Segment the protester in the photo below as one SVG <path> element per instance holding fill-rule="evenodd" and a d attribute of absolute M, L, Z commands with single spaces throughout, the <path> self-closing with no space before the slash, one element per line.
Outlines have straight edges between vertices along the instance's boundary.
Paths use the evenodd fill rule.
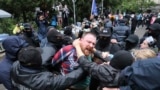
<path fill-rule="evenodd" d="M 150 37 L 147 37 L 144 39 L 140 45 L 140 47 L 141 49 L 154 47 L 155 43 L 156 42 L 152 36 L 148 36 Z"/>
<path fill-rule="evenodd" d="M 135 48 L 137 48 L 139 43 L 139 39 L 138 35 L 132 34 L 130 35 L 129 35 L 127 39 L 125 41 L 125 48 L 124 49 L 128 51 L 130 51 Z"/>
<path fill-rule="evenodd" d="M 120 81 L 119 88 L 121 90 L 154 90 L 159 89 L 160 80 L 158 78 L 160 68 L 156 66 L 160 66 L 159 57 L 153 57 L 155 58 L 151 58 L 144 60 L 139 60 L 135 61 L 132 65 L 127 67 L 123 70 L 120 72 L 120 76 L 119 81 Z M 110 66 L 108 65 L 98 65 L 94 63 L 89 62 L 85 56 L 83 54 L 78 45 L 75 45 L 77 49 L 77 54 L 79 58 L 79 64 L 82 65 L 83 69 L 89 71 L 90 74 L 104 83 L 109 81 L 111 80 L 113 81 L 115 77 L 112 76 L 114 73 L 114 76 L 118 73 Z M 114 89 L 110 87 L 112 89 L 110 90 Z M 98 74 L 97 72 L 98 70 Z"/>
<path fill-rule="evenodd" d="M 127 21 L 124 19 L 118 21 L 118 25 L 113 28 L 113 32 L 111 42 L 114 43 L 125 42 L 125 40 L 131 33 L 131 31 L 130 26 L 127 25 Z"/>
<path fill-rule="evenodd" d="M 66 46 L 60 49 L 55 55 L 52 60 L 52 64 L 55 65 L 57 65 L 58 63 L 60 71 L 62 75 L 64 75 L 71 72 L 79 66 L 77 57 L 75 48 L 71 45 L 67 45 L 69 46 Z M 96 41 L 96 37 L 95 34 L 88 32 L 89 33 L 84 33 L 84 34 L 80 39 L 80 47 L 84 53 L 86 57 L 90 58 L 89 60 L 91 61 L 91 54 L 94 52 L 92 51 L 95 46 Z M 89 84 L 89 77 L 87 77 L 85 78 L 87 79 L 83 80 L 75 85 L 74 85 L 70 88 L 73 88 L 77 90 L 78 89 L 83 90 L 87 88 Z"/>
<path fill-rule="evenodd" d="M 15 28 L 13 30 L 13 34 L 18 35 L 22 33 L 22 31 L 24 28 L 22 24 L 23 23 L 19 23 L 17 24 L 16 24 Z"/>
<path fill-rule="evenodd" d="M 47 36 L 46 38 L 48 42 L 47 42 L 45 46 L 41 48 L 42 50 L 42 63 L 43 65 L 48 64 L 46 63 L 50 60 L 48 59 L 52 59 L 51 58 L 63 45 L 63 35 L 61 33 L 57 31 L 58 30 L 53 27 L 49 27 L 48 29 Z"/>
<path fill-rule="evenodd" d="M 47 31 L 48 21 L 46 20 L 44 14 L 43 16 L 43 12 L 41 12 L 37 15 L 36 19 L 36 23 L 38 27 L 38 37 L 40 41 L 40 45 L 42 48 L 45 44 L 45 39 L 44 39 L 46 36 Z"/>
<path fill-rule="evenodd" d="M 144 37 L 152 36 L 156 41 L 156 43 L 155 43 L 159 50 L 160 50 L 160 24 L 159 23 L 155 23 L 151 25 L 150 25 L 147 32 L 145 33 Z"/>
<path fill-rule="evenodd" d="M 123 51 L 117 52 L 113 58 L 110 62 L 110 65 L 106 64 L 98 65 L 96 63 L 88 61 L 86 57 L 84 55 L 80 48 L 79 43 L 79 41 L 78 40 L 73 43 L 76 49 L 77 54 L 79 58 L 78 63 L 79 61 L 80 66 L 83 67 L 84 70 L 89 72 L 91 75 L 93 77 L 100 81 L 101 85 L 101 87 L 107 86 L 110 87 L 117 87 L 118 85 L 118 81 L 115 81 L 115 79 L 119 71 L 120 70 L 124 69 L 127 66 L 131 65 L 134 60 L 134 58 L 131 54 L 131 53 L 127 51 Z M 126 58 L 126 56 L 124 57 L 120 57 L 126 55 L 128 56 Z M 117 69 L 119 70 L 116 70 Z"/>
<path fill-rule="evenodd" d="M 99 34 L 98 40 L 96 44 L 96 49 L 104 52 L 108 51 L 109 53 L 113 54 L 119 50 L 122 49 L 117 45 L 119 44 L 115 44 L 110 42 L 111 40 L 112 33 L 110 28 L 104 28 Z"/>
<path fill-rule="evenodd" d="M 153 57 L 155 58 L 151 58 L 143 60 L 138 60 L 131 65 L 131 66 L 124 69 L 121 73 L 120 77 L 120 81 L 124 82 L 125 83 L 121 84 L 119 89 L 122 90 L 158 90 L 160 88 L 159 83 L 160 85 L 160 82 L 158 78 L 160 68 L 158 67 L 157 68 L 157 64 L 159 66 L 160 65 L 159 58 L 160 57 Z"/>
<path fill-rule="evenodd" d="M 73 33 L 72 30 L 72 26 L 67 26 L 65 27 L 64 28 L 64 34 L 65 36 L 69 36 L 72 40 L 76 39 L 76 37 Z"/>
<path fill-rule="evenodd" d="M 135 14 L 132 14 L 131 17 L 131 34 L 134 34 L 137 26 L 137 19 Z"/>
<path fill-rule="evenodd" d="M 27 43 L 29 43 L 29 45 L 36 47 L 37 47 L 41 46 L 39 44 L 40 42 L 36 33 L 33 29 L 31 24 L 29 23 L 24 23 L 23 26 L 24 28 L 22 34 L 19 36 L 21 37 L 25 40 L 26 40 Z"/>
<path fill-rule="evenodd" d="M 110 51 L 111 47 L 110 49 L 111 45 L 111 43 L 110 43 L 112 32 L 111 34 L 111 29 L 110 28 L 106 28 L 101 31 L 100 32 L 98 38 L 98 40 L 96 44 L 96 49 L 102 51 Z"/>
<path fill-rule="evenodd" d="M 14 89 L 17 90 L 63 90 L 73 84 L 80 80 L 83 74 L 84 74 L 81 68 L 78 68 L 70 73 L 65 75 L 66 76 L 60 75 L 55 75 L 55 74 L 48 71 L 42 67 L 42 61 L 41 52 L 36 48 L 30 46 L 25 48 L 21 49 L 18 55 L 18 61 L 16 61 L 13 65 L 13 67 L 11 73 L 11 77 L 13 81 Z"/>
<path fill-rule="evenodd" d="M 17 36 L 9 36 L 9 37 L 5 39 L 2 43 L 3 46 L 5 50 L 5 55 L 3 59 L 1 60 L 0 65 L 0 69 L 1 67 L 0 72 L 0 84 L 3 84 L 7 90 L 13 90 L 13 89 L 10 77 L 10 73 L 13 62 L 15 62 L 17 59 L 17 54 L 21 48 L 28 46 L 28 43 L 24 40 Z"/>
<path fill-rule="evenodd" d="M 158 47 L 156 45 L 156 40 L 151 36 L 147 36 L 149 37 L 144 37 L 141 39 L 140 48 L 141 49 L 146 49 L 146 48 L 154 50 L 155 53 L 158 53 Z"/>
<path fill-rule="evenodd" d="M 48 41 L 45 46 L 41 48 L 42 52 L 41 54 L 42 56 L 42 65 L 46 66 L 47 68 L 51 70 L 50 67 L 47 67 L 51 65 L 51 60 L 52 58 L 59 49 L 62 48 L 63 44 L 63 35 L 59 32 L 53 27 L 49 27 L 51 28 L 48 28 L 47 37 L 47 41 Z"/>
<path fill-rule="evenodd" d="M 57 15 L 58 25 L 61 29 L 62 28 L 63 20 L 63 6 L 61 2 L 60 1 L 56 7 L 57 11 Z"/>
<path fill-rule="evenodd" d="M 135 60 L 134 56 L 129 52 L 124 50 L 122 50 L 118 51 L 118 52 L 114 54 L 113 58 L 110 60 L 109 65 L 110 65 L 114 68 L 120 71 L 124 69 L 126 67 L 131 65 Z M 104 86 L 111 87 L 118 87 L 118 79 L 119 75 L 117 75 L 119 74 L 115 75 L 115 80 L 114 78 L 113 82 L 109 83 L 104 83 L 106 82 L 98 81 L 101 83 L 99 84 L 101 88 L 106 87 Z"/>
<path fill-rule="evenodd" d="M 65 4 L 63 10 L 63 27 L 68 26 L 69 22 L 68 24 L 69 20 L 69 13 L 70 15 L 69 9 L 67 5 L 68 4 Z"/>

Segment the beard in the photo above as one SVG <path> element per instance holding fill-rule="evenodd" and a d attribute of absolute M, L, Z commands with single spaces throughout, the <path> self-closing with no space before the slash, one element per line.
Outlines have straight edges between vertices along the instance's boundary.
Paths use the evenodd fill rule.
<path fill-rule="evenodd" d="M 93 54 L 93 48 L 84 48 L 86 49 L 82 49 L 82 53 L 83 52 L 85 56 L 89 56 L 92 52 Z"/>

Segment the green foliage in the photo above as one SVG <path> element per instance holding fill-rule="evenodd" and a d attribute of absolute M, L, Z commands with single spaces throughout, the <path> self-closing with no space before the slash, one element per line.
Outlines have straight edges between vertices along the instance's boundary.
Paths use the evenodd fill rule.
<path fill-rule="evenodd" d="M 40 7 L 43 11 L 47 10 L 51 11 L 51 8 L 53 4 L 60 1 L 61 0 L 24 0 L 0 0 L 0 8 L 1 8 L 10 12 L 14 17 L 17 21 L 22 21 L 23 19 L 23 22 L 30 21 L 32 21 L 35 17 L 34 12 L 35 14 L 35 7 Z M 123 11 L 126 10 L 136 11 L 140 9 L 141 8 L 146 8 L 154 3 L 149 0 L 103 0 L 104 6 L 104 8 L 109 9 L 113 10 L 111 11 L 119 10 L 119 9 Z M 89 18 L 90 16 L 92 0 L 75 0 L 76 9 L 76 13 L 77 19 L 78 21 L 83 20 L 81 19 L 85 17 Z M 63 0 L 62 4 L 67 4 L 69 8 L 71 13 L 70 16 L 73 17 L 73 4 L 72 0 Z M 98 6 L 102 6 L 101 5 L 102 0 L 96 0 Z"/>
<path fill-rule="evenodd" d="M 10 32 L 13 28 L 13 26 L 17 23 L 22 22 L 26 22 L 30 21 L 33 22 L 35 17 L 35 9 L 36 7 L 40 7 L 43 11 L 49 10 L 51 14 L 50 19 L 52 15 L 56 13 L 57 12 L 52 12 L 52 8 L 53 4 L 54 4 L 58 2 L 63 1 L 62 4 L 67 4 L 69 9 L 70 9 L 70 23 L 73 23 L 73 4 L 72 0 L 0 0 L 0 8 L 5 10 L 9 12 L 13 15 L 13 19 L 4 19 L 0 21 L 0 33 L 2 32 L 6 32 L 10 33 Z M 113 12 L 117 10 L 125 11 L 128 10 L 137 12 L 140 9 L 145 9 L 152 5 L 154 5 L 154 3 L 149 0 L 100 0 L 96 0 L 98 6 L 100 7 L 102 2 L 103 1 L 104 5 L 103 3 L 104 8 L 109 9 Z M 91 10 L 92 0 L 75 0 L 76 13 L 76 17 L 77 21 L 82 21 L 82 20 L 84 17 L 89 18 L 90 16 Z"/>
<path fill-rule="evenodd" d="M 23 21 L 23 22 L 32 21 L 34 17 L 35 8 L 38 7 L 39 7 L 43 10 L 47 10 L 51 9 L 52 3 L 53 5 L 53 0 L 24 0 L 26 1 L 22 0 L 0 0 L 0 7 L 1 5 L 0 9 L 1 8 L 8 11 L 14 15 L 14 19 L 15 18 L 19 21 L 22 17 Z"/>
<path fill-rule="evenodd" d="M 91 8 L 92 0 L 74 0 L 76 1 L 75 4 L 75 10 L 76 8 L 75 12 L 76 10 L 76 15 L 77 21 L 82 21 L 82 20 L 84 17 L 89 18 L 90 16 Z M 69 21 L 73 21 L 73 3 L 72 0 L 65 0 L 61 3 L 66 4 L 67 4 L 70 11 L 70 17 L 72 17 L 72 19 Z"/>
<path fill-rule="evenodd" d="M 14 25 L 15 21 L 15 20 L 11 18 L 4 18 L 0 19 L 0 33 L 5 33 L 12 34 L 13 28 L 14 30 L 15 24 Z"/>
<path fill-rule="evenodd" d="M 52 8 L 51 7 L 53 3 L 51 3 L 55 0 L 0 0 L 0 8 L 5 10 L 11 13 L 13 17 L 13 19 L 2 19 L 0 22 L 0 33 L 5 33 L 3 32 L 11 34 L 14 27 L 13 27 L 16 23 L 25 22 L 30 22 L 34 20 L 35 16 L 35 7 L 39 7 L 44 10 L 48 10 Z"/>
<path fill-rule="evenodd" d="M 148 0 L 150 1 L 146 0 L 122 0 L 122 2 L 119 6 L 118 4 L 117 10 L 118 8 L 121 9 L 123 11 L 130 10 L 128 11 L 138 12 L 139 10 L 143 10 L 144 11 L 151 6 L 155 5 L 152 1 Z"/>

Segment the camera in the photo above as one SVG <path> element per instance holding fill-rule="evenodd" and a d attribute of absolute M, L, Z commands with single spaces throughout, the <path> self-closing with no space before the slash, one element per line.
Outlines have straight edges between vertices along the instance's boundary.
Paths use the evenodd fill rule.
<path fill-rule="evenodd" d="M 87 19 L 84 23 L 86 25 L 84 27 L 85 29 L 90 28 L 90 23 Z"/>

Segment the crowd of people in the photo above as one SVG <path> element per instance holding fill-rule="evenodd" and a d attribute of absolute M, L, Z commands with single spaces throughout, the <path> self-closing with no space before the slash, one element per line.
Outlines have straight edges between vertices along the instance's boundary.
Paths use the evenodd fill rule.
<path fill-rule="evenodd" d="M 159 65 L 160 63 L 159 59 L 160 55 L 159 51 L 160 49 L 160 24 L 158 15 L 149 13 L 141 14 L 134 14 L 126 15 L 118 14 L 114 15 L 110 13 L 106 15 L 95 16 L 89 19 L 84 18 L 81 25 L 72 25 L 62 24 L 63 20 L 62 19 L 62 13 L 66 12 L 67 19 L 69 12 L 66 4 L 64 6 L 60 3 L 53 8 L 58 11 L 57 15 L 53 16 L 52 20 L 58 19 L 58 21 L 52 22 L 48 22 L 43 12 L 38 13 L 35 20 L 38 30 L 36 31 L 33 27 L 31 23 L 25 23 L 17 24 L 13 32 L 15 35 L 10 36 L 4 40 L 2 44 L 5 50 L 5 54 L 4 58 L 0 61 L 0 84 L 3 84 L 7 90 L 88 90 L 86 89 L 93 90 L 156 90 L 160 89 L 159 71 L 160 69 Z M 146 32 L 141 39 L 135 33 L 135 29 L 141 25 L 143 26 L 143 19 L 145 22 Z M 57 25 L 64 28 L 61 31 L 57 29 Z"/>

